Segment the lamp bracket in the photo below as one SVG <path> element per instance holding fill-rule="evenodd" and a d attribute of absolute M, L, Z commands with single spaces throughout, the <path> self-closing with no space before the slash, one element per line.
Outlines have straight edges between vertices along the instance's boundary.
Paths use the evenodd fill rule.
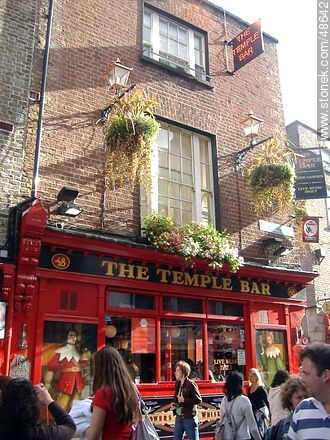
<path fill-rule="evenodd" d="M 113 107 L 116 102 L 116 100 L 121 98 L 127 93 L 133 89 L 136 85 L 137 84 L 133 84 L 131 85 L 126 87 L 116 92 L 110 104 L 106 107 L 101 110 L 101 117 L 97 120 L 96 125 L 100 122 L 104 124 L 108 117 L 108 116 L 112 110 Z"/>
<path fill-rule="evenodd" d="M 235 158 L 236 168 L 238 169 L 240 166 L 246 154 L 257 146 L 264 143 L 273 138 L 273 136 L 270 136 L 260 141 L 255 143 L 253 142 L 250 143 L 250 145 L 241 150 L 235 154 Z"/>

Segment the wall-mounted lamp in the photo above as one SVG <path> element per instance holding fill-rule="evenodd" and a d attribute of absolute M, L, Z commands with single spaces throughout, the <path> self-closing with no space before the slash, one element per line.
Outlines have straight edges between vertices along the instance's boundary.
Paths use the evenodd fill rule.
<path fill-rule="evenodd" d="M 315 259 L 316 264 L 320 265 L 326 256 L 326 252 L 325 249 L 319 248 L 313 251 Z"/>
<path fill-rule="evenodd" d="M 57 199 L 58 205 L 53 214 L 57 215 L 61 215 L 65 216 L 74 217 L 78 216 L 83 210 L 76 204 L 75 205 L 74 201 L 77 197 L 79 193 L 78 189 L 70 187 L 63 187 L 57 195 Z"/>
<path fill-rule="evenodd" d="M 111 338 L 115 337 L 117 333 L 117 329 L 115 325 L 113 323 L 112 325 L 111 317 L 107 315 L 106 317 L 106 321 L 105 334 L 107 338 Z"/>
<path fill-rule="evenodd" d="M 259 133 L 261 124 L 264 121 L 251 113 L 249 113 L 247 117 L 241 121 L 243 128 L 244 133 L 249 142 L 249 146 L 248 146 L 236 153 L 235 158 L 236 168 L 238 169 L 243 159 L 248 152 L 257 146 L 271 139 L 273 137 L 271 136 L 258 142 L 255 141 L 255 140 Z"/>
<path fill-rule="evenodd" d="M 272 237 L 267 239 L 263 240 L 263 244 L 265 249 L 270 250 L 275 257 L 280 257 L 288 255 L 293 251 L 293 246 L 291 246 L 283 245 L 283 241 L 279 238 Z"/>
<path fill-rule="evenodd" d="M 129 85 L 127 86 L 130 74 L 133 69 L 122 64 L 120 59 L 118 57 L 109 73 L 108 78 L 109 87 L 115 91 L 115 96 L 111 102 L 108 106 L 101 110 L 101 116 L 96 123 L 97 124 L 100 122 L 104 123 L 112 109 L 113 106 L 117 99 L 123 97 L 124 95 L 135 87 L 135 84 Z"/>

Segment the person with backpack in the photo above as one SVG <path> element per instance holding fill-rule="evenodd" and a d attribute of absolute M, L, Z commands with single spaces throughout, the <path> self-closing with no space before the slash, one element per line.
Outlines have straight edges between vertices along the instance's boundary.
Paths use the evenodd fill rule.
<path fill-rule="evenodd" d="M 250 400 L 243 393 L 243 377 L 239 372 L 233 371 L 226 377 L 225 388 L 225 396 L 222 400 L 220 408 L 221 414 L 220 423 L 219 421 L 221 435 L 219 437 L 223 440 L 250 440 L 252 435 L 254 440 L 262 440 L 254 417 Z"/>
<path fill-rule="evenodd" d="M 250 386 L 248 390 L 248 397 L 250 400 L 261 438 L 265 433 L 269 426 L 270 416 L 270 410 L 267 390 L 263 381 L 260 374 L 259 370 L 255 368 L 251 368 L 248 375 L 250 383 Z"/>
<path fill-rule="evenodd" d="M 267 430 L 265 435 L 264 440 L 282 440 L 286 439 L 288 433 L 294 410 L 301 401 L 309 396 L 305 385 L 302 379 L 299 375 L 292 375 L 282 386 L 280 397 L 281 397 L 282 408 L 289 410 L 290 414 L 286 417 L 285 417 Z"/>

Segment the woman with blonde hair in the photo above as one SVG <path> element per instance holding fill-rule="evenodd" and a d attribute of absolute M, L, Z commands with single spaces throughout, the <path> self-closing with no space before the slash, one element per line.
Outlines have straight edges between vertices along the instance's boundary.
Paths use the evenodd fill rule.
<path fill-rule="evenodd" d="M 269 425 L 270 417 L 270 413 L 268 397 L 267 389 L 266 388 L 261 377 L 259 370 L 255 368 L 250 368 L 248 377 L 250 382 L 250 384 L 248 391 L 248 397 L 252 405 L 253 412 L 262 438 Z"/>
<path fill-rule="evenodd" d="M 136 421 L 136 416 L 138 405 L 138 397 L 127 368 L 121 356 L 117 350 L 112 347 L 105 347 L 97 352 L 94 360 L 95 364 L 94 383 L 93 413 L 90 427 L 87 431 L 87 440 L 128 440 L 131 438 L 133 422 Z"/>

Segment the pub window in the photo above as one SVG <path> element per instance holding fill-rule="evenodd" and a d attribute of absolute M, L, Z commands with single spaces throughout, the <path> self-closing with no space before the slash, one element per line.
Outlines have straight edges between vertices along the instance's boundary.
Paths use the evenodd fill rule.
<path fill-rule="evenodd" d="M 87 324 L 67 322 L 45 321 L 41 357 L 42 375 L 41 380 L 49 390 L 54 399 L 66 410 L 70 410 L 73 399 L 83 399 L 93 394 L 92 380 L 93 376 L 93 357 L 96 351 L 97 326 L 93 324 Z M 69 370 L 72 374 L 68 375 Z"/>
<path fill-rule="evenodd" d="M 189 313 L 195 313 L 199 314 L 203 313 L 202 300 L 195 299 L 191 299 L 175 297 L 163 297 L 163 310 L 166 311 L 178 312 Z"/>
<path fill-rule="evenodd" d="M 110 291 L 108 294 L 108 306 L 112 308 L 132 309 L 155 310 L 155 297 L 151 295 L 140 294 Z"/>
<path fill-rule="evenodd" d="M 141 189 L 141 217 L 155 211 L 161 211 L 182 226 L 193 221 L 214 224 L 215 220 L 214 211 L 214 185 L 211 142 L 210 138 L 168 124 L 162 123 L 158 136 L 154 144 L 152 170 L 151 193 Z"/>
<path fill-rule="evenodd" d="M 245 375 L 245 342 L 244 327 L 241 325 L 235 325 L 212 323 L 208 323 L 208 351 L 209 373 L 214 381 L 223 381 L 229 372 L 236 370 Z"/>
<path fill-rule="evenodd" d="M 208 313 L 212 315 L 236 316 L 240 317 L 244 316 L 243 310 L 243 306 L 240 304 L 221 302 L 213 301 L 209 301 Z"/>
<path fill-rule="evenodd" d="M 106 338 L 106 345 L 114 347 L 119 351 L 127 366 L 132 378 L 135 383 L 150 383 L 155 382 L 155 320 L 148 317 L 120 317 L 108 316 L 105 330 Z"/>
<path fill-rule="evenodd" d="M 194 77 L 199 80 L 209 80 L 210 78 L 206 71 L 206 34 L 193 28 L 187 23 L 183 23 L 175 18 L 166 16 L 153 9 L 145 8 L 143 20 L 143 56 L 153 60 Z"/>
<path fill-rule="evenodd" d="M 178 361 L 184 360 L 190 364 L 191 368 L 190 378 L 197 380 L 203 379 L 203 350 L 202 327 L 202 323 L 184 320 L 161 320 L 161 381 L 171 381 L 175 380 L 175 366 Z"/>

